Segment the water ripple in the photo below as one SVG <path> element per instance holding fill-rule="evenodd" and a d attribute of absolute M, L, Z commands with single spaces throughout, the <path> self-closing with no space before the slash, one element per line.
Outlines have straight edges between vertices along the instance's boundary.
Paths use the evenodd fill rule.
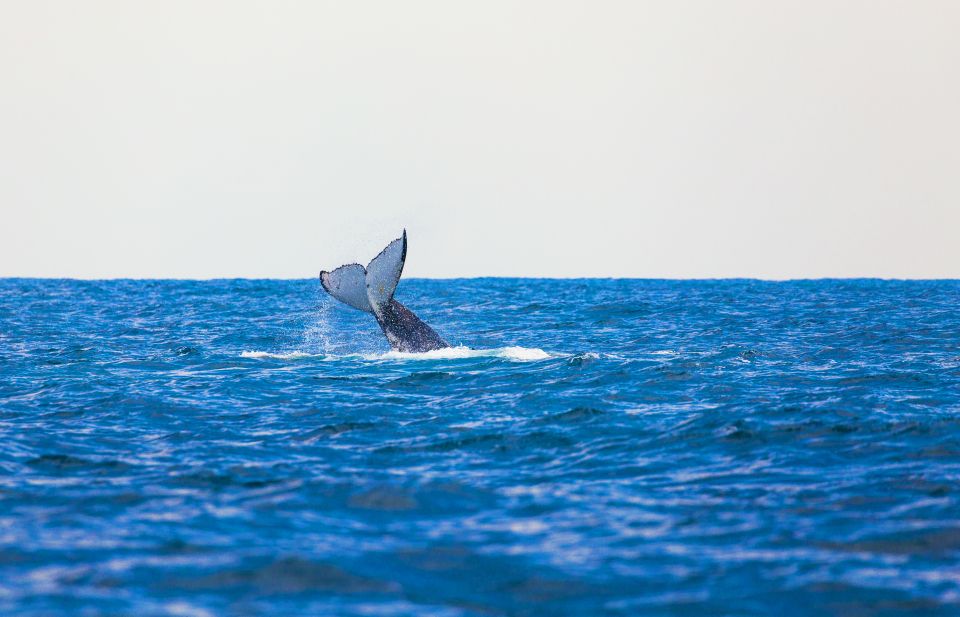
<path fill-rule="evenodd" d="M 960 610 L 960 338 L 960 283 L 949 281 L 576 281 L 481 279 L 402 282 L 400 296 L 456 347 L 423 355 L 390 353 L 370 316 L 331 304 L 315 281 L 0 281 L 0 613 L 31 615 L 393 614 L 398 615 L 669 615 L 957 614 Z"/>

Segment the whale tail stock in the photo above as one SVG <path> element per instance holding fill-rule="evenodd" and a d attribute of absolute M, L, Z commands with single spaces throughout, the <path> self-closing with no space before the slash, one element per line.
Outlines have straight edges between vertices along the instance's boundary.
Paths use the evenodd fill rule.
<path fill-rule="evenodd" d="M 394 240 L 369 262 L 366 268 L 355 263 L 342 266 L 330 272 L 322 271 L 320 277 L 323 288 L 335 298 L 356 309 L 373 314 L 394 350 L 406 352 L 423 352 L 450 346 L 438 334 L 411 311 L 398 302 L 393 297 L 404 266 L 407 250 L 407 237 L 405 229 L 402 236 Z"/>

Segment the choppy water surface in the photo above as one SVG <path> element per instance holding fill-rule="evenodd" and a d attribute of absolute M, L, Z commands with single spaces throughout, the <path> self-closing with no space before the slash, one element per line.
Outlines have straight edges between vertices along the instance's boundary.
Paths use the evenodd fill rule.
<path fill-rule="evenodd" d="M 459 348 L 420 357 L 390 353 L 372 318 L 334 303 L 314 281 L 0 281 L 0 613 L 36 615 L 560 615 L 958 614 L 960 602 L 960 282 L 797 281 L 793 283 L 501 280 L 403 281 L 397 296 Z"/>

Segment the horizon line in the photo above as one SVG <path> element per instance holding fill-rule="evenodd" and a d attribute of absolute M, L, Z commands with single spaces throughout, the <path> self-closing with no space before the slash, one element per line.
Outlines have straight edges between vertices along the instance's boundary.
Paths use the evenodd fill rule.
<path fill-rule="evenodd" d="M 490 275 L 486 276 L 438 277 L 410 276 L 400 280 L 453 281 L 470 280 L 544 280 L 567 281 L 587 280 L 660 281 L 683 281 L 698 282 L 717 281 L 748 281 L 778 283 L 783 282 L 829 281 L 928 282 L 960 282 L 960 277 L 903 277 L 857 276 L 796 277 L 774 278 L 743 276 L 695 277 L 657 277 L 641 276 L 633 277 L 611 276 L 571 276 L 567 277 L 547 276 L 513 276 Z M 319 276 L 313 277 L 204 277 L 200 278 L 178 277 L 107 277 L 33 276 L 0 276 L 0 281 L 64 281 L 87 282 L 153 281 L 160 282 L 207 282 L 230 281 L 300 281 L 319 280 Z"/>

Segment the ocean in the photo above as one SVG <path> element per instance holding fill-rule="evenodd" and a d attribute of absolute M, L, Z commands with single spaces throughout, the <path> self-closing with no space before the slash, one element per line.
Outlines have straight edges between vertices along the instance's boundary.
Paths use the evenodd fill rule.
<path fill-rule="evenodd" d="M 315 280 L 99 281 L 0 279 L 0 615 L 256 616 L 261 615 L 957 615 L 960 604 L 960 282 L 851 280 L 777 282 L 719 281 L 482 279 L 401 281 L 397 296 L 455 347 L 420 355 L 391 353 L 373 318 L 335 302 Z"/>

